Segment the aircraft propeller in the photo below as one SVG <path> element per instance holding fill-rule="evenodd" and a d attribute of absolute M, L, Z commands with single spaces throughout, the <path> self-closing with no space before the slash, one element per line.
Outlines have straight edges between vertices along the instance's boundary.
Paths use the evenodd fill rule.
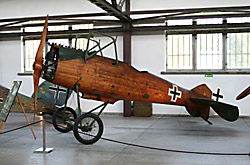
<path fill-rule="evenodd" d="M 33 78 L 34 84 L 34 115 L 36 111 L 36 109 L 37 96 L 38 90 L 39 80 L 40 76 L 43 66 L 43 52 L 45 44 L 46 37 L 47 33 L 48 20 L 48 16 L 47 14 L 46 20 L 44 24 L 44 28 L 42 34 L 40 44 L 37 51 L 33 68 L 34 68 Z"/>
<path fill-rule="evenodd" d="M 250 94 L 250 86 L 246 89 L 240 94 L 236 97 L 236 100 L 239 100 L 245 97 Z"/>

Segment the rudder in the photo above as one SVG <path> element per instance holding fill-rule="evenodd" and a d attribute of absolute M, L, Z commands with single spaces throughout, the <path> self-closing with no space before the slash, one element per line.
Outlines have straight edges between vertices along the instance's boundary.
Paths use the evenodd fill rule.
<path fill-rule="evenodd" d="M 204 97 L 202 98 L 206 97 L 204 98 L 209 98 L 210 99 L 212 95 L 212 91 L 210 90 L 206 84 L 202 84 L 197 86 L 190 91 L 192 91 L 196 93 L 201 95 L 202 96 Z"/>

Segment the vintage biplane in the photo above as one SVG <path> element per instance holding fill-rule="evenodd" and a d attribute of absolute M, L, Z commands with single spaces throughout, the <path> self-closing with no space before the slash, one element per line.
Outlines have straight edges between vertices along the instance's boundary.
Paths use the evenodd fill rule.
<path fill-rule="evenodd" d="M 56 129 L 62 132 L 67 132 L 73 129 L 74 134 L 77 140 L 84 144 L 91 144 L 96 142 L 102 136 L 103 130 L 103 124 L 99 116 L 104 110 L 108 103 L 112 104 L 119 100 L 125 100 L 156 103 L 184 106 L 189 113 L 195 117 L 200 117 L 211 124 L 208 120 L 211 106 L 219 116 L 228 121 L 236 121 L 239 115 L 238 107 L 212 100 L 211 98 L 212 94 L 211 90 L 204 84 L 198 86 L 190 90 L 182 88 L 166 80 L 160 78 L 144 71 L 139 71 L 126 63 L 118 61 L 115 43 L 115 39 L 111 37 L 112 41 L 101 49 L 99 42 L 92 40 L 97 43 L 91 48 L 89 48 L 90 37 L 88 42 L 87 47 L 84 51 L 62 46 L 55 44 L 50 44 L 50 50 L 46 55 L 44 63 L 43 60 L 43 49 L 45 44 L 48 22 L 48 17 L 47 17 L 38 50 L 35 58 L 34 69 L 34 89 L 35 97 L 34 101 L 36 106 L 36 94 L 38 90 L 39 78 L 41 77 L 51 82 L 75 91 L 77 95 L 78 110 L 80 110 L 80 102 L 79 93 L 82 92 L 82 98 L 102 101 L 104 103 L 86 113 L 77 113 L 73 110 L 67 107 L 67 97 L 65 101 L 65 107 L 55 112 L 53 119 L 53 123 Z M 109 58 L 103 57 L 101 51 L 114 42 L 115 53 L 116 59 L 114 60 Z M 91 112 L 101 108 L 97 115 Z M 102 55 L 97 55 L 99 53 Z"/>
<path fill-rule="evenodd" d="M 250 94 L 250 86 L 247 88 L 241 93 L 236 97 L 236 100 L 240 100 L 244 98 L 245 97 Z"/>

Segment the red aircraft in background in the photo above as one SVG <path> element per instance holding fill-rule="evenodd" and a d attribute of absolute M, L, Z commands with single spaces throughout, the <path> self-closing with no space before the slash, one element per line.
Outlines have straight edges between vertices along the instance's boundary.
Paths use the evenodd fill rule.
<path fill-rule="evenodd" d="M 50 44 L 51 47 L 45 58 L 45 62 L 43 62 L 43 49 L 45 44 L 48 22 L 48 17 L 47 15 L 39 47 L 36 56 L 34 66 L 34 105 L 36 106 L 37 95 L 39 79 L 41 77 L 53 83 L 76 91 L 78 98 L 78 109 L 80 109 L 79 93 L 81 92 L 83 98 L 87 99 L 98 100 L 104 102 L 103 104 L 86 113 L 77 115 L 75 111 L 71 110 L 67 107 L 67 97 L 65 101 L 65 108 L 59 110 L 54 114 L 53 123 L 56 129 L 62 132 L 67 132 L 73 129 L 76 139 L 83 144 L 91 144 L 99 140 L 103 132 L 103 125 L 99 116 L 105 108 L 108 103 L 112 104 L 119 100 L 125 100 L 156 103 L 184 106 L 189 113 L 195 117 L 200 117 L 211 124 L 208 120 L 209 116 L 210 106 L 221 117 L 228 121 L 236 121 L 239 115 L 238 107 L 212 100 L 211 98 L 212 94 L 211 90 L 204 84 L 198 86 L 190 90 L 185 89 L 175 84 L 144 71 L 139 71 L 127 64 L 118 60 L 116 55 L 116 60 L 108 58 L 102 56 L 101 49 L 99 44 L 96 40 L 97 45 L 89 49 L 88 47 L 83 51 L 61 46 L 54 44 Z M 91 113 L 99 108 L 102 108 L 97 115 Z M 115 38 L 110 37 L 113 41 L 116 53 Z M 96 54 L 101 52 L 101 56 Z M 112 44 L 108 44 L 105 48 Z"/>
<path fill-rule="evenodd" d="M 247 88 L 240 94 L 236 97 L 236 100 L 240 100 L 244 98 L 245 97 L 250 94 L 250 86 Z"/>

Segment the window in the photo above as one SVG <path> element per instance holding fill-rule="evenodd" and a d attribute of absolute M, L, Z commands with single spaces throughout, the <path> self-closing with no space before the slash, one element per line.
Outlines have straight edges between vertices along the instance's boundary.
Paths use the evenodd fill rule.
<path fill-rule="evenodd" d="M 223 60 L 222 51 L 222 34 L 218 34 L 198 34 L 197 37 L 197 69 L 222 69 L 222 58 Z"/>
<path fill-rule="evenodd" d="M 83 50 L 87 48 L 86 47 L 88 39 L 86 38 L 76 36 L 76 37 L 72 39 L 72 46 L 76 47 L 75 48 Z M 93 29 L 93 24 L 82 24 L 80 25 L 73 25 L 72 28 L 73 30 L 84 29 Z M 93 44 L 91 41 L 89 47 L 92 47 L 93 45 Z"/>
<path fill-rule="evenodd" d="M 211 18 L 207 19 L 197 19 L 197 24 L 202 24 L 200 25 L 205 24 L 222 24 L 223 23 L 223 19 L 221 18 Z"/>
<path fill-rule="evenodd" d="M 210 32 L 212 25 L 217 24 L 224 24 L 228 22 L 233 23 L 241 23 L 250 22 L 250 18 L 248 17 L 246 18 L 231 18 L 226 20 L 221 18 L 205 19 L 198 19 L 193 21 L 193 25 L 200 26 L 207 26 L 208 30 L 202 31 L 198 29 L 197 31 L 193 30 L 179 31 L 170 31 L 166 32 L 167 54 L 167 72 L 180 72 L 180 71 L 193 73 L 194 72 L 200 73 L 213 72 L 233 72 L 250 71 L 250 32 L 237 32 L 224 31 L 222 30 L 219 32 L 214 33 Z M 180 23 L 171 21 L 170 23 L 166 23 L 170 26 L 175 26 L 186 25 L 187 22 Z"/>
<path fill-rule="evenodd" d="M 24 52 L 23 53 L 24 66 L 22 72 L 25 71 L 23 72 L 31 71 L 33 70 L 32 66 L 34 62 L 35 56 L 40 43 L 40 40 L 26 40 L 28 41 L 23 41 Z"/>
<path fill-rule="evenodd" d="M 166 22 L 168 26 L 184 25 L 192 25 L 192 20 L 190 19 L 187 19 L 183 20 L 169 20 Z"/>
<path fill-rule="evenodd" d="M 250 17 L 235 17 L 233 18 L 227 18 L 227 22 L 230 23 L 249 23 L 250 21 Z"/>
<path fill-rule="evenodd" d="M 27 38 L 22 38 L 22 67 L 21 72 L 24 73 L 28 72 L 28 73 L 33 71 L 33 65 L 35 58 L 36 53 L 40 43 L 40 36 L 39 39 L 30 38 L 26 37 Z M 85 49 L 87 41 L 87 39 L 85 38 L 77 38 L 77 42 L 75 45 L 75 39 L 70 39 L 66 38 L 60 39 L 62 38 L 58 39 L 50 39 L 46 42 L 53 43 L 55 43 L 60 44 L 66 46 L 71 46 L 75 47 L 79 49 Z M 50 26 L 48 27 L 48 31 L 68 30 L 69 28 L 69 26 L 65 25 L 61 26 Z M 43 27 L 28 27 L 24 29 L 22 29 L 26 32 L 33 32 L 42 31 Z M 92 24 L 88 25 L 89 24 L 85 25 L 73 25 L 72 27 L 73 31 L 74 29 L 78 29 L 93 28 L 93 26 Z M 48 47 L 45 47 L 44 51 L 48 51 Z"/>
<path fill-rule="evenodd" d="M 22 38 L 22 67 L 21 72 L 29 72 L 33 70 L 33 65 L 36 53 L 40 43 L 40 40 L 27 40 L 24 38 Z M 43 27 L 27 27 L 22 31 L 29 32 L 33 32 L 42 31 L 43 29 Z"/>
<path fill-rule="evenodd" d="M 167 58 L 168 64 L 168 68 L 171 69 L 191 69 L 192 67 L 192 35 L 188 35 L 168 35 L 168 40 L 167 38 L 168 47 L 167 45 L 168 51 L 167 49 L 168 55 L 168 60 Z"/>
<path fill-rule="evenodd" d="M 250 33 L 248 32 L 244 32 L 246 33 L 228 33 L 227 36 L 227 68 L 230 69 L 250 69 Z M 229 18 L 227 19 L 228 23 L 249 23 L 250 21 L 250 17 L 237 17 L 235 18 Z"/>
<path fill-rule="evenodd" d="M 228 45 L 227 46 L 227 60 L 228 66 L 227 64 L 228 69 L 235 69 L 233 68 L 242 69 L 249 69 L 250 67 L 250 33 L 229 33 L 227 36 Z"/>

